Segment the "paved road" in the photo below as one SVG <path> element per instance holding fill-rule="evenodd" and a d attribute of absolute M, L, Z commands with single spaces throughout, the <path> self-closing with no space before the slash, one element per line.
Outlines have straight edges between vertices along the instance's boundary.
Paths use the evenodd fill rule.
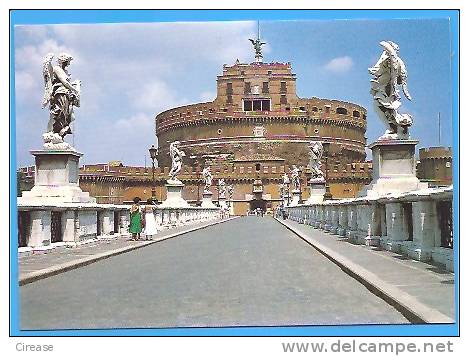
<path fill-rule="evenodd" d="M 248 325 L 252 326 L 289 325 L 407 323 L 406 319 L 398 312 L 347 275 L 334 264 L 271 218 L 245 217 L 164 241 L 75 270 L 20 287 L 21 307 L 21 329 L 32 329 L 203 326 L 225 326 Z"/>

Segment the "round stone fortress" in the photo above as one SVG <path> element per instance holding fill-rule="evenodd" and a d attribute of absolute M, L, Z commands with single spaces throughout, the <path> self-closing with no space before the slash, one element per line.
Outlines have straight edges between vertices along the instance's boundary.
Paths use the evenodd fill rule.
<path fill-rule="evenodd" d="M 232 66 L 223 65 L 223 74 L 217 77 L 217 96 L 213 102 L 200 103 L 174 108 L 156 115 L 156 134 L 158 138 L 160 166 L 170 166 L 169 143 L 178 140 L 187 156 L 198 159 L 222 158 L 228 162 L 243 157 L 269 154 L 284 159 L 286 165 L 306 166 L 309 159 L 307 143 L 313 139 L 331 143 L 328 165 L 338 167 L 357 162 L 363 162 L 365 158 L 366 109 L 358 105 L 338 100 L 311 98 L 299 98 L 296 93 L 296 75 L 292 72 L 291 63 L 268 63 L 256 62 L 247 65 L 237 62 Z"/>

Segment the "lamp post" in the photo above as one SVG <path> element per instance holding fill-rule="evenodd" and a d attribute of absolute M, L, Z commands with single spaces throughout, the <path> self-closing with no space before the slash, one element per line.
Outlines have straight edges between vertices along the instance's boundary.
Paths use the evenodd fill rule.
<path fill-rule="evenodd" d="M 193 167 L 194 166 L 195 166 L 197 178 L 197 195 L 196 206 L 201 206 L 200 193 L 200 182 L 202 175 L 202 173 L 200 169 L 201 167 L 199 159 L 197 156 L 193 155 L 193 156 L 188 157 L 194 161 Z"/>
<path fill-rule="evenodd" d="M 152 195 L 152 200 L 154 203 L 157 199 L 156 198 L 156 194 L 155 175 L 155 159 L 157 159 L 158 153 L 158 149 L 154 147 L 154 145 L 153 144 L 149 150 L 150 156 L 152 160 L 152 187 L 151 191 Z"/>
<path fill-rule="evenodd" d="M 326 142 L 323 142 L 323 147 L 324 151 L 323 155 L 325 158 L 325 182 L 326 180 L 324 199 L 326 200 L 330 200 L 332 199 L 332 195 L 330 191 L 330 189 L 328 177 L 328 159 L 329 155 L 330 143 Z"/>

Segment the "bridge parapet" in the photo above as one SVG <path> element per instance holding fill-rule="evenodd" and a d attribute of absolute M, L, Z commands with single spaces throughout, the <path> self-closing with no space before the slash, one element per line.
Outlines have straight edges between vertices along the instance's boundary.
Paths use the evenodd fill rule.
<path fill-rule="evenodd" d="M 413 259 L 421 261 L 431 261 L 445 266 L 447 270 L 453 271 L 453 210 L 452 206 L 453 194 L 453 186 L 442 188 L 430 188 L 376 198 L 362 198 L 335 200 L 329 200 L 319 204 L 307 204 L 285 208 L 289 219 L 346 238 L 355 243 L 378 247 L 408 256 Z"/>
<path fill-rule="evenodd" d="M 111 239 L 129 235 L 130 213 L 130 205 L 124 205 L 85 203 L 39 204 L 24 204 L 18 203 L 18 248 L 19 254 L 27 254 L 63 246 L 72 247 L 102 239 Z M 189 207 L 183 208 L 163 208 L 156 206 L 151 208 L 156 225 L 156 231 L 218 219 L 226 217 L 226 212 L 218 208 Z M 142 206 L 142 214 L 146 215 L 144 210 Z M 146 235 L 144 230 L 141 235 Z"/>

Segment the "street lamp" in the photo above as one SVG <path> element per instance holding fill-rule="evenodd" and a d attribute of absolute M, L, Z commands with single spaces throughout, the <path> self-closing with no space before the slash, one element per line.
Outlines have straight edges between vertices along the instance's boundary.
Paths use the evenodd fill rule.
<path fill-rule="evenodd" d="M 330 200 L 332 199 L 332 195 L 330 191 L 330 189 L 328 177 L 328 159 L 330 147 L 330 143 L 328 142 L 323 142 L 323 157 L 325 157 L 325 182 L 326 180 L 324 199 L 326 200 Z"/>
<path fill-rule="evenodd" d="M 193 167 L 194 166 L 195 166 L 197 179 L 197 197 L 196 206 L 201 206 L 200 193 L 200 181 L 202 176 L 201 167 L 199 160 L 199 157 L 195 155 L 188 157 L 194 161 Z"/>
<path fill-rule="evenodd" d="M 158 149 L 154 147 L 154 145 L 153 144 L 149 150 L 149 151 L 152 162 L 152 190 L 151 188 L 152 196 L 152 201 L 154 202 L 157 200 L 156 197 L 155 175 L 155 159 L 157 159 L 158 153 Z"/>

